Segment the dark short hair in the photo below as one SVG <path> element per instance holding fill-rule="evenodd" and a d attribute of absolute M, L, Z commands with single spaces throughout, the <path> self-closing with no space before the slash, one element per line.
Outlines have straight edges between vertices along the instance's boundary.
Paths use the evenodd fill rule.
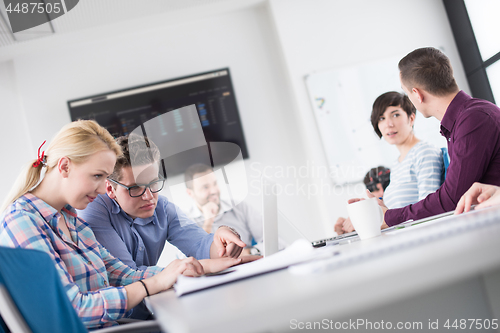
<path fill-rule="evenodd" d="M 195 174 L 204 173 L 210 170 L 210 171 L 214 170 L 209 166 L 204 164 L 198 163 L 200 164 L 194 164 L 187 168 L 184 174 L 184 176 L 186 187 L 192 190 L 193 188 L 193 184 L 192 182 Z"/>
<path fill-rule="evenodd" d="M 366 174 L 364 179 L 363 181 L 366 187 L 371 191 L 373 190 L 370 188 L 376 188 L 376 184 L 381 183 L 383 190 L 385 191 L 390 182 L 390 169 L 386 168 L 383 166 L 379 166 L 375 168 L 373 168 Z"/>
<path fill-rule="evenodd" d="M 414 50 L 400 60 L 398 65 L 400 73 L 401 80 L 408 89 L 415 87 L 420 88 L 436 96 L 445 96 L 452 93 L 458 92 L 458 86 L 453 75 L 453 70 L 449 58 L 438 49 L 431 47 L 427 47 Z"/>
<path fill-rule="evenodd" d="M 122 156 L 118 157 L 112 174 L 109 177 L 114 180 L 120 181 L 122 176 L 121 172 L 123 168 L 132 166 L 133 165 L 143 165 L 157 163 L 160 161 L 160 153 L 157 146 L 145 136 L 130 134 L 131 135 L 118 137 L 116 141 L 121 147 L 123 152 Z"/>
<path fill-rule="evenodd" d="M 409 99 L 406 95 L 395 91 L 391 91 L 383 94 L 378 97 L 373 104 L 371 116 L 371 122 L 374 130 L 377 135 L 381 138 L 382 134 L 379 129 L 378 125 L 380 117 L 384 114 L 385 110 L 390 106 L 399 106 L 406 112 L 409 118 L 412 114 L 416 114 L 416 109 Z"/>

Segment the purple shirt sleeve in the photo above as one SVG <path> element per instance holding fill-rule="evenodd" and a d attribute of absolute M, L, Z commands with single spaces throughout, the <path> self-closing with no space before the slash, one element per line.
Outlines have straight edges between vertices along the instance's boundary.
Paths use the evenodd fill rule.
<path fill-rule="evenodd" d="M 416 220 L 430 216 L 454 210 L 460 198 L 470 187 L 474 182 L 481 181 L 487 172 L 496 153 L 499 132 L 498 123 L 488 112 L 479 110 L 473 113 L 465 111 L 456 119 L 451 135 L 448 140 L 448 150 L 450 157 L 450 163 L 445 181 L 441 187 L 435 192 L 430 194 L 424 199 L 416 203 L 402 208 L 389 210 L 385 214 L 385 221 L 390 227 L 411 219 Z"/>

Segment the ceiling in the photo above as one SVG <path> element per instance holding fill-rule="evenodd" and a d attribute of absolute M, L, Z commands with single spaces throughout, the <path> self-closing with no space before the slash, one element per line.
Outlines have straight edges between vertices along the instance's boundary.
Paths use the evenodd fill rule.
<path fill-rule="evenodd" d="M 30 29 L 13 34 L 10 27 L 5 7 L 4 2 L 0 0 L 0 48 L 25 42 L 25 41 L 50 36 L 56 34 L 67 33 L 116 23 L 149 16 L 193 8 L 197 10 L 203 10 L 203 7 L 218 4 L 229 4 L 233 5 L 237 3 L 245 4 L 262 2 L 262 0 L 80 0 L 76 6 L 65 14 L 54 20 Z"/>

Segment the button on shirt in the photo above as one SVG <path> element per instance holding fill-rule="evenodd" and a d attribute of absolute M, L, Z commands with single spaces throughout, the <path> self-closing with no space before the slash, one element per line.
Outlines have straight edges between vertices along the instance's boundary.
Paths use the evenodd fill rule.
<path fill-rule="evenodd" d="M 213 241 L 213 234 L 208 234 L 187 218 L 185 214 L 175 205 L 169 201 L 166 197 L 159 195 L 157 206 L 153 215 L 148 218 L 132 218 L 122 210 L 118 203 L 106 195 L 100 195 L 84 210 L 78 211 L 78 215 L 90 225 L 98 241 L 116 257 L 132 268 L 145 269 L 149 266 L 156 265 L 164 247 L 166 241 L 174 245 L 186 255 L 195 257 L 197 259 L 210 259 L 210 248 Z"/>
<path fill-rule="evenodd" d="M 411 219 L 415 220 L 445 212 L 454 210 L 460 198 L 470 187 L 474 182 L 478 182 L 500 186 L 500 108 L 488 101 L 472 98 L 461 90 L 449 105 L 441 122 L 441 134 L 448 140 L 448 151 L 450 158 L 450 162 L 444 184 L 434 193 L 430 194 L 424 199 L 412 205 L 397 209 L 390 209 L 385 214 L 385 221 L 390 227 Z"/>
<path fill-rule="evenodd" d="M 40 250 L 49 254 L 58 270 L 62 283 L 73 306 L 87 328 L 95 328 L 110 325 L 114 321 L 123 317 L 127 307 L 127 295 L 123 286 L 147 277 L 151 277 L 162 270 L 157 267 L 152 267 L 145 271 L 137 271 L 130 268 L 114 257 L 103 247 L 96 240 L 92 231 L 85 222 L 76 216 L 76 212 L 69 204 L 61 210 L 72 238 L 68 238 L 57 226 L 57 222 L 61 215 L 58 211 L 37 197 L 28 193 L 21 197 L 8 207 L 0 219 L 0 246 L 17 247 Z"/>

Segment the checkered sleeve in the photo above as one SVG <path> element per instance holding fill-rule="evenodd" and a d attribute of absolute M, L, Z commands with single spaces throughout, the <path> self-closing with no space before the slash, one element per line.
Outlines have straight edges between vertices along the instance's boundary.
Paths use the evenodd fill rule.
<path fill-rule="evenodd" d="M 151 277 L 157 274 L 162 271 L 162 268 L 157 266 L 151 266 L 144 270 L 136 270 L 126 265 L 118 259 L 111 255 L 107 249 L 100 245 L 100 252 L 104 262 L 108 274 L 109 280 L 111 285 L 116 286 L 124 286 L 130 284 L 139 280 Z"/>
<path fill-rule="evenodd" d="M 88 270 L 82 269 L 83 264 L 80 255 L 66 245 L 53 231 L 45 221 L 33 213 L 22 211 L 17 211 L 5 215 L 1 222 L 0 231 L 0 245 L 14 247 L 18 247 L 34 249 L 48 253 L 53 260 L 67 294 L 73 306 L 87 328 L 94 328 L 112 325 L 114 321 L 124 316 L 127 308 L 127 295 L 124 287 L 107 287 L 107 278 Z M 86 286 L 88 291 L 82 293 L 81 286 Z M 96 283 L 103 286 L 99 288 L 91 288 Z M 136 274 L 127 274 L 138 278 Z M 131 273 L 126 270 L 121 270 L 125 273 Z"/>

